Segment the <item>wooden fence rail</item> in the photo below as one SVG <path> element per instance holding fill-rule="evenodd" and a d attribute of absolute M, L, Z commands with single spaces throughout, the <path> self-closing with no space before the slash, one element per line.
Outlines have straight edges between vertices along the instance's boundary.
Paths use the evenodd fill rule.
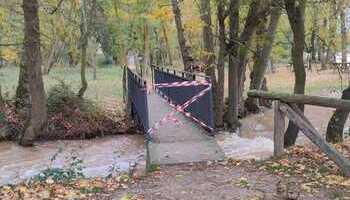
<path fill-rule="evenodd" d="M 248 92 L 248 96 L 255 98 L 259 98 L 273 100 L 277 100 L 282 101 L 286 103 L 290 103 L 303 104 L 319 106 L 324 107 L 337 108 L 339 109 L 350 110 L 350 101 L 346 100 L 328 97 L 315 96 L 305 95 L 296 94 L 278 93 L 262 91 L 254 90 L 252 90 Z"/>
<path fill-rule="evenodd" d="M 285 122 L 285 116 L 289 117 L 289 120 L 296 124 L 303 133 L 333 161 L 337 164 L 342 171 L 345 176 L 350 177 L 350 162 L 333 147 L 329 144 L 326 141 L 318 132 L 297 105 L 298 104 L 303 104 L 314 105 L 324 107 L 338 108 L 343 109 L 350 110 L 350 101 L 333 98 L 313 96 L 303 95 L 296 95 L 279 93 L 275 93 L 260 91 L 254 91 L 248 92 L 248 96 L 255 98 L 259 98 L 266 99 L 275 100 L 274 105 L 274 156 L 281 156 L 284 150 L 283 146 L 284 144 Z"/>

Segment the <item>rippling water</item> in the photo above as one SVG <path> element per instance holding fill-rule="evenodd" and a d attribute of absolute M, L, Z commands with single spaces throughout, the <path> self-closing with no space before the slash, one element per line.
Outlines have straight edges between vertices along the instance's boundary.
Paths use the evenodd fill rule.
<path fill-rule="evenodd" d="M 50 167 L 55 167 L 62 168 L 68 166 L 72 155 L 77 155 L 83 162 L 84 169 L 83 172 L 87 177 L 106 176 L 110 173 L 109 170 L 113 165 L 118 167 L 122 171 L 128 171 L 133 164 L 144 159 L 145 152 L 144 143 L 144 137 L 140 135 L 121 135 L 119 136 L 112 136 L 99 139 L 66 141 L 58 141 L 42 142 L 36 143 L 35 147 L 26 148 L 18 146 L 16 143 L 8 142 L 0 143 L 0 185 L 11 184 L 26 180 L 36 175 L 41 171 Z M 52 161 L 52 159 L 57 153 L 57 157 Z"/>

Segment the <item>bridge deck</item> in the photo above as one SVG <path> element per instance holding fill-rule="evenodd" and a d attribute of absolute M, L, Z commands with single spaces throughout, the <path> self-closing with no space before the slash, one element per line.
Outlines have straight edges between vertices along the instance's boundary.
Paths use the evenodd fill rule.
<path fill-rule="evenodd" d="M 173 122 L 168 122 L 159 127 L 159 128 L 152 136 L 152 141 L 148 143 L 150 163 L 153 164 L 174 164 L 196 162 L 215 160 L 221 160 L 224 158 L 224 154 L 216 142 L 214 138 L 207 135 L 204 129 L 203 129 L 186 117 L 179 113 L 175 113 L 175 117 L 183 123 L 179 126 Z M 150 127 L 152 126 L 168 113 L 171 112 L 171 108 L 161 97 L 156 94 L 150 94 L 148 97 L 149 119 Z"/>

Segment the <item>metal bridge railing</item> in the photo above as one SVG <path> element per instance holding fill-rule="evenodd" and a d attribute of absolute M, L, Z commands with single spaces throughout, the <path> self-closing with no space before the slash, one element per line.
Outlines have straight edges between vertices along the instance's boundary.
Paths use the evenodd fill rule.
<path fill-rule="evenodd" d="M 212 89 L 210 91 L 193 103 L 187 108 L 184 110 L 202 122 L 207 126 L 214 129 L 213 108 L 212 93 Z M 165 68 L 153 67 L 154 79 L 155 84 L 169 83 L 198 80 L 199 79 L 206 80 L 210 83 L 210 78 L 208 77 L 180 71 L 167 69 Z M 181 87 L 163 88 L 159 88 L 160 93 L 168 98 L 177 105 L 181 105 L 205 89 L 210 86 L 202 85 L 195 85 L 193 86 Z"/>
<path fill-rule="evenodd" d="M 148 132 L 149 126 L 148 102 L 147 99 L 147 82 L 140 77 L 129 69 L 128 67 L 127 69 L 127 75 L 128 99 L 131 109 L 131 114 L 133 118 L 139 127 L 146 133 Z"/>

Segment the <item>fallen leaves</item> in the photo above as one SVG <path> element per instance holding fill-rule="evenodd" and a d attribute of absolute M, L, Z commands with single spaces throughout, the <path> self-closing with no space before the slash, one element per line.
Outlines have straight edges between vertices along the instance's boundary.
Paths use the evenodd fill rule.
<path fill-rule="evenodd" d="M 296 178 L 300 177 L 302 182 L 300 188 L 307 193 L 312 194 L 318 192 L 318 189 L 326 187 L 326 188 L 343 189 L 346 191 L 350 191 L 350 179 L 344 177 L 340 175 L 340 171 L 336 165 L 324 154 L 319 150 L 313 148 L 309 148 L 300 146 L 296 146 L 286 151 L 287 152 L 283 159 L 276 160 L 272 160 L 264 162 L 260 165 L 259 169 L 266 170 L 272 173 L 282 177 L 286 179 L 291 177 Z M 345 151 L 344 145 L 337 145 L 336 148 L 343 150 L 344 155 L 349 155 L 347 151 Z"/>
<path fill-rule="evenodd" d="M 106 179 L 102 178 L 86 179 L 82 179 L 69 183 L 59 183 L 55 182 L 50 178 L 43 182 L 22 183 L 18 185 L 12 186 L 6 186 L 0 187 L 0 199 L 3 200 L 31 199 L 35 200 L 46 199 L 55 199 L 59 200 L 68 199 L 89 199 L 96 196 L 107 196 L 113 194 L 113 192 L 119 189 L 124 189 L 128 188 L 128 185 L 135 182 L 130 178 L 124 175 L 118 177 Z M 102 198 L 96 197 L 95 199 L 104 199 Z"/>
<path fill-rule="evenodd" d="M 218 162 L 198 164 L 188 165 L 189 168 L 198 170 L 217 169 L 225 170 L 235 168 L 243 169 L 247 172 L 258 173 L 265 171 L 263 174 L 273 173 L 281 181 L 280 187 L 276 186 L 276 192 L 280 188 L 282 196 L 297 197 L 300 195 L 308 195 L 312 196 L 317 193 L 331 190 L 334 194 L 344 196 L 349 196 L 350 186 L 350 179 L 341 176 L 339 170 L 333 162 L 328 159 L 325 155 L 314 149 L 297 146 L 288 150 L 286 155 L 282 159 L 265 161 L 266 162 L 241 161 L 232 159 L 228 159 Z M 49 177 L 40 182 L 35 182 L 13 186 L 8 186 L 0 187 L 0 199 L 8 200 L 23 199 L 55 199 L 59 200 L 64 199 L 109 199 L 116 191 L 120 191 L 128 193 L 121 197 L 124 200 L 143 200 L 145 196 L 130 194 L 128 192 L 133 191 L 133 185 L 136 180 L 125 174 L 117 177 L 107 178 L 81 179 L 68 183 L 58 183 L 53 179 Z M 239 187 L 245 190 L 255 190 L 258 185 L 250 175 L 245 173 L 228 180 L 228 184 L 234 187 Z M 160 169 L 152 173 L 152 178 L 161 184 L 161 177 L 168 172 Z M 182 181 L 187 177 L 181 172 L 181 166 L 175 170 L 180 170 L 172 174 L 177 181 Z M 274 189 L 276 183 L 272 181 L 268 182 L 265 180 L 264 184 L 272 184 Z"/>

